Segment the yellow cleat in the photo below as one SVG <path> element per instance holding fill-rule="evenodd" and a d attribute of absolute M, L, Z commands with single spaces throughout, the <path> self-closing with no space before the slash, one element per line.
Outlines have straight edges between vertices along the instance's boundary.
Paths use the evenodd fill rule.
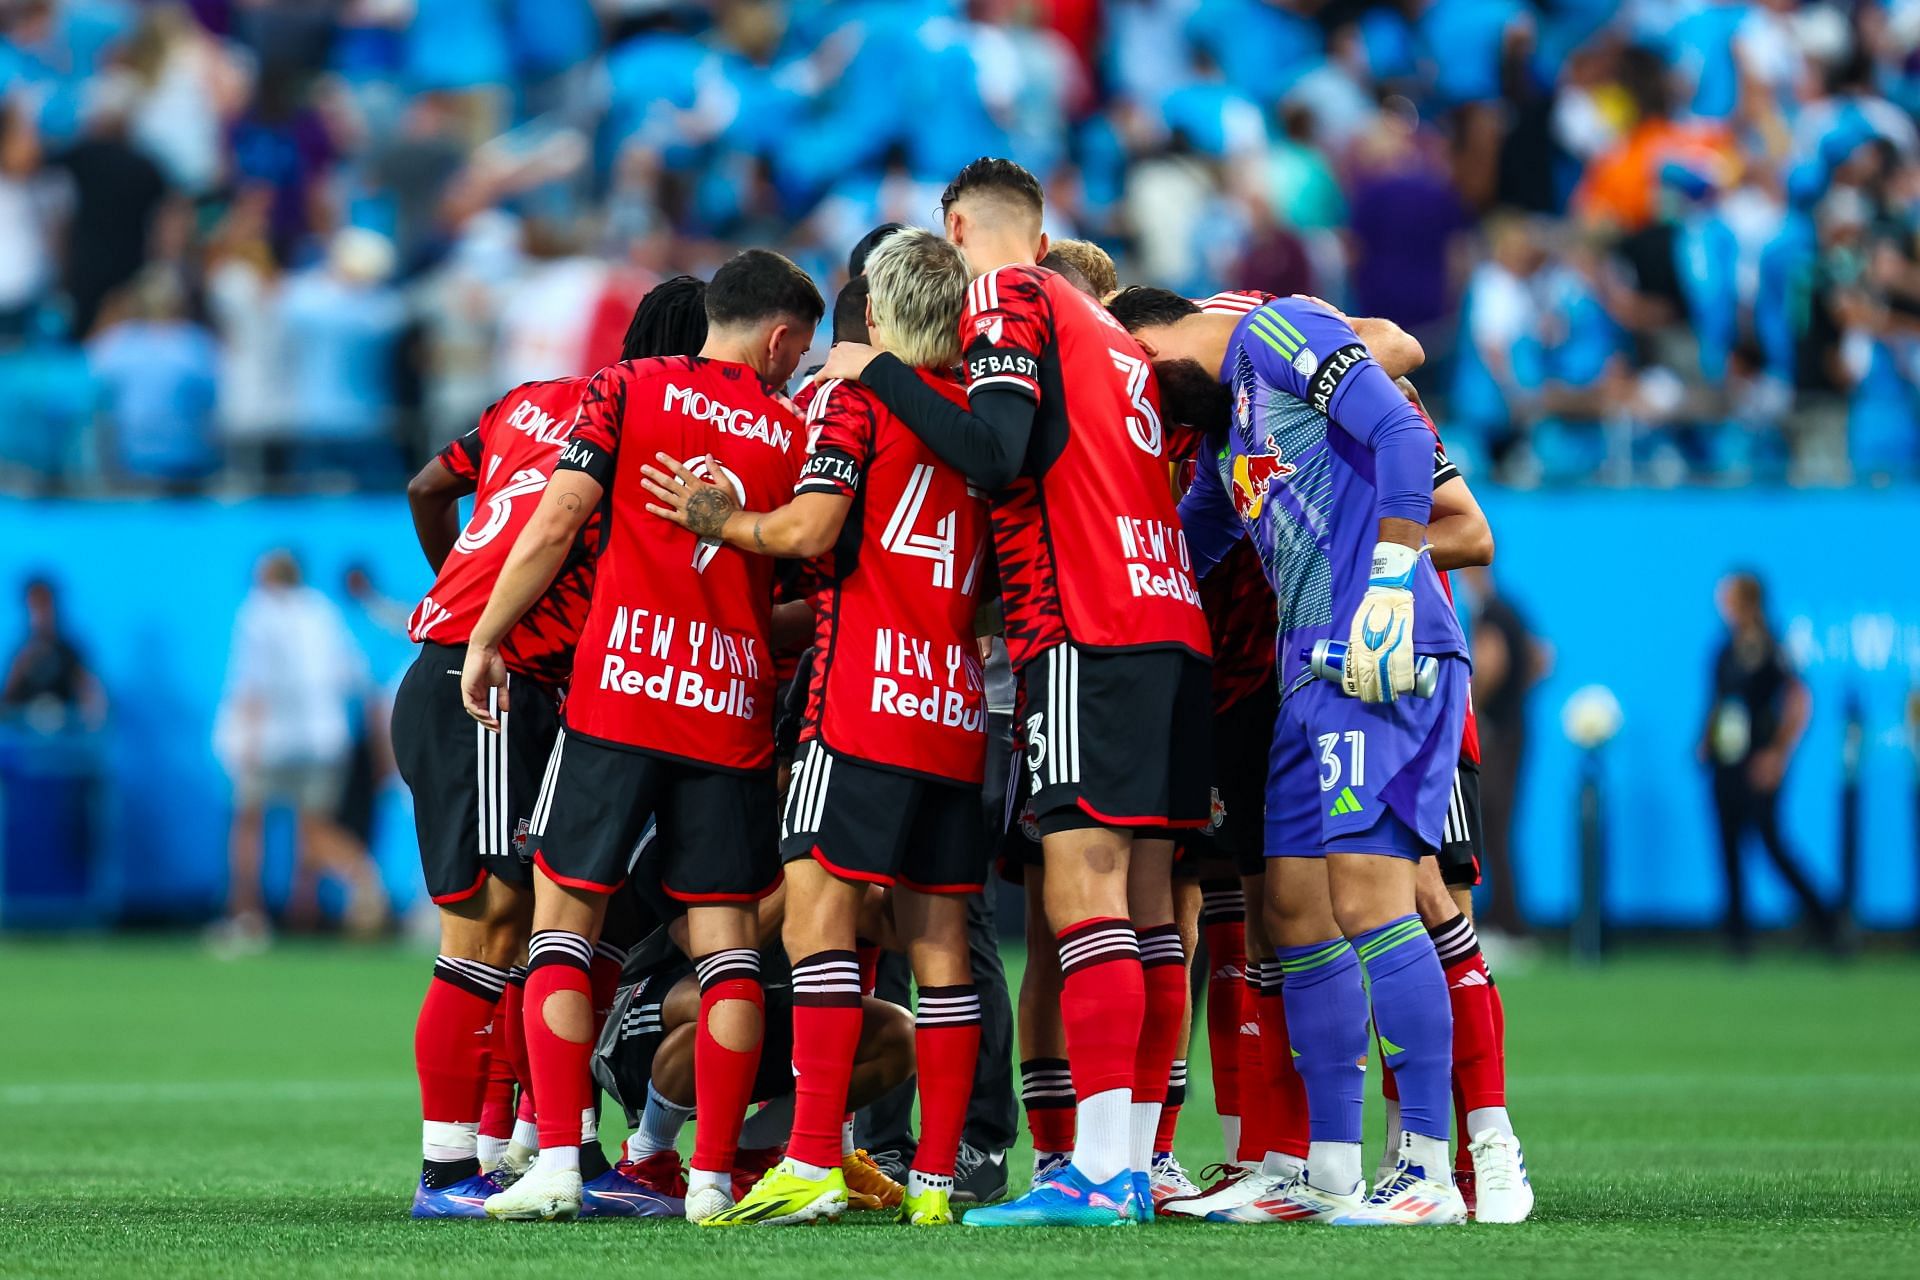
<path fill-rule="evenodd" d="M 916 1195 L 906 1195 L 898 1214 L 898 1221 L 904 1225 L 922 1227 L 955 1225 L 955 1220 L 950 1203 L 950 1190 L 941 1188 L 929 1188 Z"/>
<path fill-rule="evenodd" d="M 904 1187 L 881 1170 L 863 1148 L 843 1157 L 842 1167 L 850 1208 L 864 1211 L 877 1211 L 898 1208 L 904 1200 Z"/>
<path fill-rule="evenodd" d="M 845 1212 L 849 1203 L 849 1190 L 841 1171 L 833 1168 L 818 1180 L 800 1176 L 791 1160 L 785 1160 L 768 1171 L 738 1203 L 700 1221 L 701 1227 L 776 1226 L 830 1220 Z"/>

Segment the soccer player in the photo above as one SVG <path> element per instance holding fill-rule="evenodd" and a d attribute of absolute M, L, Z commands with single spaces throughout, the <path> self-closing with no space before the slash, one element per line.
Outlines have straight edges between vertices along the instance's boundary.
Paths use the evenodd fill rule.
<path fill-rule="evenodd" d="M 1075 239 L 1057 239 L 1050 242 L 1048 250 L 1040 265 L 1064 274 L 1075 273 L 1078 278 L 1074 283 L 1102 303 L 1119 289 L 1117 270 L 1111 257 L 1102 247 L 1091 241 Z"/>
<path fill-rule="evenodd" d="M 1271 754 L 1266 816 L 1267 894 L 1282 969 L 1289 1041 L 1307 1093 L 1310 1144 L 1304 1171 L 1266 1188 L 1246 1209 L 1276 1220 L 1321 1220 L 1358 1226 L 1464 1222 L 1464 1207 L 1451 1179 L 1447 1110 L 1452 1026 L 1442 968 L 1414 905 L 1418 861 L 1441 844 L 1465 713 L 1467 663 L 1464 639 L 1425 548 L 1432 503 L 1433 432 L 1336 311 L 1302 299 L 1275 300 L 1241 317 L 1209 314 L 1169 293 L 1159 309 L 1132 312 L 1134 332 L 1159 369 L 1170 415 L 1213 430 L 1216 465 L 1202 467 L 1180 509 L 1202 572 L 1250 534 L 1279 599 L 1281 710 Z M 1359 1142 L 1369 989 L 1385 1062 L 1397 1072 L 1405 1137 L 1392 1176 L 1365 1195 Z M 1302 655 L 1318 640 L 1348 642 L 1344 688 L 1316 680 Z M 1413 697 L 1415 654 L 1440 664 L 1433 697 Z"/>
<path fill-rule="evenodd" d="M 839 1139 L 860 1023 L 856 920 L 868 884 L 892 885 L 896 930 L 906 947 L 919 991 L 917 1028 L 921 1129 L 899 1218 L 912 1226 L 950 1225 L 954 1167 L 980 1042 L 979 1002 L 969 969 L 966 896 L 983 888 L 987 855 L 979 802 L 985 751 L 984 685 L 973 631 L 987 549 L 986 497 L 921 443 L 865 386 L 822 382 L 808 409 L 809 457 L 792 501 L 772 513 L 737 510 L 690 516 L 685 468 L 647 472 L 656 512 L 705 536 L 765 555 L 810 557 L 818 631 L 812 684 L 781 835 L 788 901 L 784 941 L 795 972 L 794 1059 L 798 1082 L 789 1154 L 740 1202 L 703 1225 L 782 1225 L 838 1216 L 848 1206 Z M 965 393 L 948 371 L 959 361 L 958 323 L 969 276 L 957 249 L 927 231 L 906 228 L 890 236 L 867 259 L 871 337 L 956 404 Z"/>
<path fill-rule="evenodd" d="M 716 271 L 706 295 L 709 334 L 699 356 L 624 362 L 593 376 L 548 489 L 510 555 L 469 644 L 461 685 L 467 712 L 492 729 L 509 705 L 498 644 L 545 589 L 589 514 L 606 505 L 606 529 L 558 741 L 548 763 L 529 831 L 537 874 L 524 1022 L 539 1114 L 541 1156 L 527 1176 L 486 1203 L 492 1217 L 535 1219 L 572 1218 L 581 1208 L 580 1123 L 591 1099 L 585 1071 L 593 1033 L 588 967 L 610 890 L 618 886 L 649 819 L 655 821 L 664 890 L 689 906 L 687 930 L 704 991 L 696 1053 L 702 1123 L 685 1207 L 695 1221 L 727 1207 L 734 1149 L 757 1063 L 762 1018 L 752 904 L 775 884 L 770 562 L 694 537 L 646 514 L 640 468 L 661 450 L 686 459 L 716 497 L 723 485 L 745 501 L 767 506 L 792 491 L 803 455 L 802 425 L 769 388 L 790 377 L 825 307 L 806 274 L 777 253 L 747 249 Z"/>
<path fill-rule="evenodd" d="M 1063 974 L 1062 1017 L 1076 1103 L 1075 1149 L 1071 1165 L 1012 1203 L 971 1211 L 969 1226 L 1098 1225 L 1139 1220 L 1151 1211 L 1145 1183 L 1187 996 L 1171 895 L 1172 834 L 1204 824 L 1208 815 L 1207 634 L 1167 478 L 1164 437 L 1153 374 L 1140 347 L 1093 300 L 1036 263 L 1046 252 L 1041 188 L 1034 176 L 1010 161 L 985 157 L 965 167 L 942 195 L 945 230 L 975 273 L 960 328 L 968 375 L 968 404 L 956 406 L 898 358 L 850 343 L 835 347 L 820 377 L 862 381 L 944 461 L 990 492 L 1010 656 L 1019 679 L 1026 758 L 1045 865 L 1046 914 L 1059 942 Z"/>

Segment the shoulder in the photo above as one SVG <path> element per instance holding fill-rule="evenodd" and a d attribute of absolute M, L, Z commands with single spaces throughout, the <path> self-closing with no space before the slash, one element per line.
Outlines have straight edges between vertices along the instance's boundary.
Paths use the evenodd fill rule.
<path fill-rule="evenodd" d="M 968 288 L 967 305 L 969 313 L 977 313 L 1023 309 L 1044 304 L 1049 281 L 1058 279 L 1056 273 L 1034 264 L 1009 264 L 977 276 Z"/>

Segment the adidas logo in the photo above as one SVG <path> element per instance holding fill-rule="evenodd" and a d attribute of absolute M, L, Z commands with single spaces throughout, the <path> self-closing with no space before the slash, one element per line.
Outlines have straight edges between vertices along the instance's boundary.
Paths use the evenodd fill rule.
<path fill-rule="evenodd" d="M 1259 1027 L 1257 1022 L 1245 1022 L 1239 1028 L 1239 1034 L 1245 1036 L 1252 1036 L 1257 1037 L 1259 1034 Z"/>
<path fill-rule="evenodd" d="M 1470 970 L 1463 974 L 1459 980 L 1453 984 L 1454 989 L 1490 985 L 1490 979 L 1485 973 L 1475 970 Z"/>
<path fill-rule="evenodd" d="M 1363 812 L 1363 807 L 1354 795 L 1350 787 L 1344 787 L 1329 811 L 1329 816 L 1336 817 Z"/>

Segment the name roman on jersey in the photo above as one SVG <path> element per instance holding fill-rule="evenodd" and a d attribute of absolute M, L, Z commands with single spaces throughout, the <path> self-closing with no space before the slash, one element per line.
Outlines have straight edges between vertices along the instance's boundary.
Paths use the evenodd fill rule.
<path fill-rule="evenodd" d="M 641 607 L 617 606 L 602 657 L 599 685 L 602 690 L 749 720 L 755 716 L 761 667 L 756 638 L 721 629 L 703 620 L 685 620 Z"/>
<path fill-rule="evenodd" d="M 1315 410 L 1324 415 L 1331 415 L 1331 402 L 1339 387 L 1349 375 L 1370 357 L 1366 347 L 1351 343 L 1340 348 L 1321 364 L 1309 383 L 1309 401 Z"/>
<path fill-rule="evenodd" d="M 890 628 L 878 628 L 875 634 L 874 674 L 869 711 L 900 716 L 969 732 L 984 732 L 983 680 L 977 655 L 964 645 L 951 643 L 940 644 Z"/>
<path fill-rule="evenodd" d="M 507 418 L 505 425 L 543 444 L 562 446 L 567 443 L 572 420 L 571 413 L 564 422 L 540 409 L 530 398 L 521 401 Z"/>
<path fill-rule="evenodd" d="M 967 362 L 969 381 L 974 383 L 995 376 L 1013 376 L 1037 382 L 1039 374 L 1039 362 L 1033 355 L 1022 352 L 991 351 L 969 358 Z"/>
<path fill-rule="evenodd" d="M 1130 592 L 1135 597 L 1174 598 L 1199 606 L 1200 596 L 1193 579 L 1191 561 L 1183 532 L 1176 523 L 1124 516 L 1116 516 L 1116 526 L 1123 557 L 1126 562 Z"/>
<path fill-rule="evenodd" d="M 751 409 L 729 405 L 696 388 L 683 388 L 668 382 L 665 390 L 663 411 L 678 413 L 709 424 L 730 435 L 763 443 L 784 451 L 791 447 L 792 433 L 788 428 Z"/>

